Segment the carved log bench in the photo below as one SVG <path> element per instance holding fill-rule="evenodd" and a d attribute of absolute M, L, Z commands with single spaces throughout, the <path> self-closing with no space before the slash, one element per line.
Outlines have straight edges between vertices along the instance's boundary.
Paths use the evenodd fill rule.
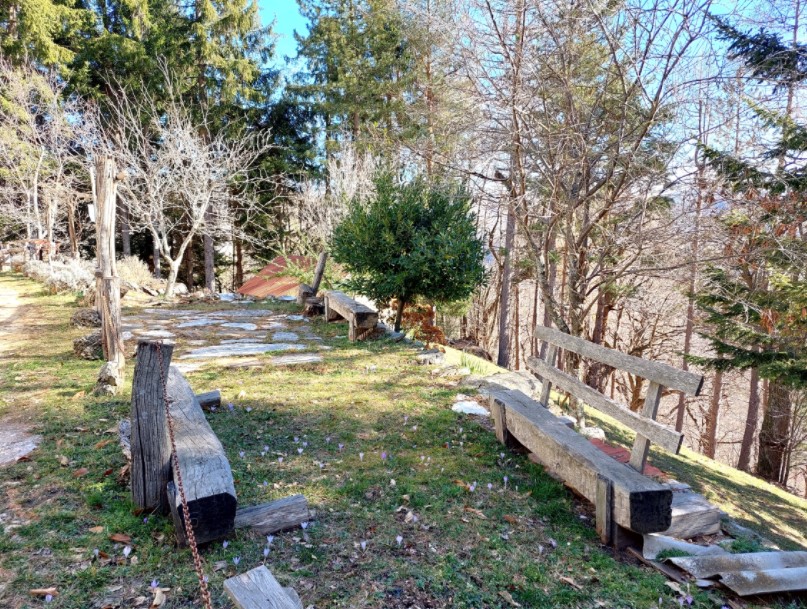
<path fill-rule="evenodd" d="M 365 340 L 375 329 L 378 322 L 378 313 L 365 305 L 359 303 L 340 291 L 326 291 L 324 295 L 325 319 L 329 322 L 342 318 L 348 321 L 349 327 L 348 337 L 350 341 Z"/>

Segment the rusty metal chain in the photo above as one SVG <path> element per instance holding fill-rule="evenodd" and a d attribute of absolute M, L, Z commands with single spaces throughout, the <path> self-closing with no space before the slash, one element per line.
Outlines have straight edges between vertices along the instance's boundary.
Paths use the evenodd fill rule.
<path fill-rule="evenodd" d="M 194 565 L 198 578 L 204 609 L 212 609 L 212 601 L 203 570 L 201 557 L 199 553 L 192 525 L 177 455 L 172 415 L 170 413 L 170 401 L 167 394 L 167 381 L 163 365 L 162 343 L 157 341 L 157 356 L 163 393 L 163 397 L 171 447 L 171 456 L 177 487 L 179 491 L 186 535 L 193 558 Z"/>

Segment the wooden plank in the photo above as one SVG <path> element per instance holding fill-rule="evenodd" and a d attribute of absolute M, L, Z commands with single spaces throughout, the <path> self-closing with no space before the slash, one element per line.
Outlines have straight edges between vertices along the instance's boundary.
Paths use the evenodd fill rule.
<path fill-rule="evenodd" d="M 558 387 L 573 394 L 582 401 L 608 415 L 665 449 L 675 454 L 679 452 L 683 439 L 683 435 L 671 428 L 658 422 L 644 417 L 637 413 L 633 412 L 568 374 L 560 371 L 541 360 L 530 356 L 527 360 L 527 367 L 535 372 L 543 378 L 547 378 Z"/>
<path fill-rule="evenodd" d="M 651 440 L 647 437 L 640 433 L 637 433 L 632 449 L 629 465 L 643 474 L 649 451 Z M 657 416 L 659 406 L 663 391 L 663 387 L 657 383 L 651 381 L 648 388 L 643 408 L 642 415 L 645 419 L 655 421 Z M 677 455 L 678 449 L 675 452 Z"/>
<path fill-rule="evenodd" d="M 641 377 L 658 383 L 663 386 L 684 392 L 690 395 L 698 395 L 703 385 L 703 376 L 676 368 L 663 363 L 650 361 L 600 346 L 585 340 L 545 326 L 537 326 L 534 333 L 539 339 L 547 341 L 564 349 Z"/>
<path fill-rule="evenodd" d="M 298 527 L 303 522 L 310 520 L 311 516 L 306 499 L 303 495 L 299 494 L 264 504 L 240 508 L 236 511 L 235 522 L 235 528 L 250 528 L 256 532 L 265 535 L 292 528 Z"/>
<path fill-rule="evenodd" d="M 188 382 L 176 367 L 170 366 L 167 382 L 167 393 L 172 400 L 170 411 L 173 422 L 177 457 L 197 544 L 202 544 L 225 537 L 233 531 L 236 511 L 236 493 L 231 469 L 222 445 L 211 428 Z M 182 514 L 179 493 L 175 491 L 169 498 L 169 503 L 177 525 L 178 538 L 183 542 L 184 532 L 184 518 Z"/>
<path fill-rule="evenodd" d="M 506 427 L 517 440 L 536 455 L 547 470 L 559 476 L 592 503 L 596 503 L 599 475 L 610 481 L 613 489 L 612 523 L 639 533 L 661 532 L 670 527 L 671 518 L 672 491 L 611 458 L 598 449 L 585 438 L 567 427 L 554 415 L 518 390 L 493 390 L 490 395 L 491 403 L 495 400 L 504 406 Z"/>
<path fill-rule="evenodd" d="M 169 343 L 163 344 L 158 341 L 142 340 L 138 342 L 132 386 L 131 413 L 131 450 L 132 454 L 131 477 L 132 500 L 135 506 L 142 510 L 157 510 L 161 513 L 168 513 L 168 501 L 165 493 L 166 485 L 171 478 L 171 453 L 166 424 L 163 385 L 160 377 L 168 375 L 174 345 Z M 160 369 L 159 349 L 162 356 L 162 375 Z"/>
<path fill-rule="evenodd" d="M 378 313 L 369 307 L 354 300 L 342 292 L 333 290 L 325 292 L 328 307 L 346 319 L 353 315 L 356 318 L 359 325 L 365 328 L 368 319 L 375 317 L 376 323 Z"/>
<path fill-rule="evenodd" d="M 552 385 L 550 380 L 542 377 L 542 390 L 540 400 L 541 404 L 548 408 L 549 407 L 549 403 Z M 555 365 L 555 361 L 558 349 L 557 346 L 550 344 L 547 350 L 545 361 L 549 366 L 554 367 Z"/>
<path fill-rule="evenodd" d="M 230 578 L 224 581 L 224 590 L 238 609 L 302 609 L 302 604 L 297 596 L 297 603 L 292 598 L 277 581 L 266 566 L 262 565 L 245 573 Z"/>
<path fill-rule="evenodd" d="M 605 544 L 609 544 L 612 539 L 613 486 L 606 476 L 598 475 L 597 484 L 595 505 L 596 521 L 596 528 L 601 540 Z"/>

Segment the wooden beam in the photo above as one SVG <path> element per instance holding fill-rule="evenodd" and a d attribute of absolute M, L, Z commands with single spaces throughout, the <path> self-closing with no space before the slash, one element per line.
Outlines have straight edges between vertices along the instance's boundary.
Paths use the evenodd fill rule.
<path fill-rule="evenodd" d="M 224 581 L 224 590 L 238 609 L 302 609 L 303 605 L 296 593 L 291 594 L 278 583 L 266 566 L 262 565 L 245 573 L 230 578 Z"/>
<path fill-rule="evenodd" d="M 177 368 L 172 366 L 169 371 L 167 382 L 168 395 L 172 400 L 170 411 L 173 423 L 177 457 L 194 532 L 197 543 L 202 544 L 225 537 L 233 531 L 236 511 L 236 493 L 231 469 L 222 445 L 211 428 L 188 382 Z M 185 542 L 185 520 L 182 513 L 181 500 L 178 490 L 175 485 L 168 497 L 180 544 Z"/>
<path fill-rule="evenodd" d="M 131 413 L 131 485 L 133 504 L 140 510 L 157 510 L 161 513 L 167 513 L 166 485 L 171 478 L 170 446 L 166 424 L 164 395 L 162 378 L 168 376 L 174 345 L 157 341 L 141 340 L 138 344 L 132 386 Z M 162 361 L 162 373 L 160 369 L 160 354 Z"/>
<path fill-rule="evenodd" d="M 311 516 L 306 499 L 303 495 L 299 494 L 264 504 L 240 508 L 236 511 L 235 522 L 235 528 L 250 528 L 257 533 L 262 535 L 271 534 L 279 531 L 297 527 L 303 522 L 310 520 Z"/>
<path fill-rule="evenodd" d="M 340 291 L 327 291 L 324 295 L 326 318 L 329 322 L 334 313 L 348 320 L 349 326 L 349 332 L 348 337 L 350 341 L 362 340 L 374 329 L 378 322 L 378 313 L 372 309 L 352 299 Z"/>
<path fill-rule="evenodd" d="M 660 362 L 654 362 L 600 346 L 585 340 L 545 326 L 536 326 L 535 334 L 538 338 L 585 357 L 625 371 L 637 376 L 656 382 L 662 386 L 681 391 L 690 395 L 698 395 L 703 385 L 703 376 L 679 369 Z"/>
<path fill-rule="evenodd" d="M 610 416 L 671 453 L 675 454 L 679 452 L 683 439 L 683 434 L 654 420 L 646 418 L 613 401 L 594 389 L 568 374 L 560 371 L 537 358 L 529 357 L 527 361 L 527 367 L 535 372 L 543 378 L 549 380 L 561 389 L 570 393 L 585 403 Z"/>
<path fill-rule="evenodd" d="M 322 251 L 319 256 L 315 271 L 311 288 L 313 292 L 312 296 L 316 296 L 323 278 L 328 255 L 326 251 Z"/>
<path fill-rule="evenodd" d="M 601 477 L 610 482 L 612 490 L 611 522 L 638 533 L 661 532 L 670 527 L 671 519 L 672 491 L 613 459 L 598 449 L 585 438 L 567 427 L 554 415 L 518 390 L 492 390 L 490 397 L 491 402 L 496 401 L 503 408 L 507 430 L 523 445 L 535 454 L 548 471 L 559 476 L 585 498 L 596 504 Z"/>
<path fill-rule="evenodd" d="M 542 377 L 542 390 L 540 400 L 541 404 L 548 408 L 550 397 L 552 384 L 550 380 Z M 551 367 L 555 367 L 555 361 L 558 348 L 554 345 L 550 344 L 547 350 L 545 362 Z"/>
<path fill-rule="evenodd" d="M 649 437 L 641 433 L 637 433 L 632 449 L 629 465 L 641 473 L 643 473 L 649 451 L 651 440 Z M 664 387 L 655 382 L 650 382 L 647 392 L 645 402 L 643 407 L 642 416 L 646 421 L 655 421 L 657 414 Z M 677 453 L 680 448 L 680 444 L 678 449 L 673 452 Z"/>

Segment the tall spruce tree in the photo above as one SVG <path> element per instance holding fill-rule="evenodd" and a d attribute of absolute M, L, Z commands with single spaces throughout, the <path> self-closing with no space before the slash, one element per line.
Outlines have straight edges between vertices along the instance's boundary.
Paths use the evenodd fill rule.
<path fill-rule="evenodd" d="M 741 158 L 713 149 L 703 150 L 711 165 L 726 181 L 725 198 L 734 203 L 733 210 L 723 218 L 731 237 L 726 253 L 743 264 L 707 270 L 707 281 L 695 300 L 704 315 L 707 329 L 703 334 L 710 340 L 715 356 L 694 360 L 718 370 L 754 368 L 769 381 L 768 400 L 760 433 L 757 472 L 761 477 L 783 484 L 787 483 L 794 440 L 792 436 L 794 392 L 807 390 L 807 245 L 803 237 L 807 228 L 807 173 L 803 159 L 807 149 L 807 127 L 794 121 L 791 111 L 796 87 L 807 79 L 807 46 L 794 40 L 788 45 L 778 34 L 766 32 L 745 33 L 722 21 L 717 21 L 719 30 L 730 43 L 728 57 L 741 60 L 759 82 L 787 95 L 785 110 L 772 110 L 755 105 L 753 109 L 766 132 L 776 134 L 775 141 L 757 158 Z M 749 282 L 740 269 L 760 270 L 765 281 Z"/>

